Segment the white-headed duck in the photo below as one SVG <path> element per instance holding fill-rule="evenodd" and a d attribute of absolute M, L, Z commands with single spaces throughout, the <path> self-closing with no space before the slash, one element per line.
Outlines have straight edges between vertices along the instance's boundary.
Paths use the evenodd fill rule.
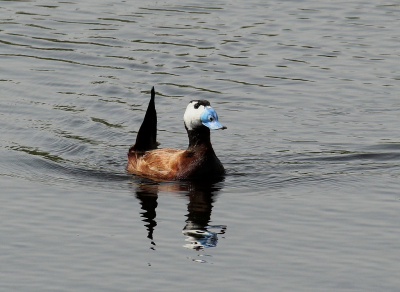
<path fill-rule="evenodd" d="M 226 173 L 224 168 L 214 151 L 210 139 L 210 129 L 227 129 L 218 120 L 218 116 L 207 100 L 192 100 L 187 107 L 184 116 L 184 124 L 188 134 L 189 141 L 189 145 L 187 149 L 156 148 L 160 144 L 156 141 L 157 129 L 157 116 L 154 103 L 155 95 L 154 86 L 151 91 L 151 98 L 142 124 L 138 132 L 135 144 L 129 149 L 128 158 L 127 171 L 131 173 L 138 174 L 147 177 L 165 180 L 177 180 L 197 178 L 213 178 L 221 176 Z"/>

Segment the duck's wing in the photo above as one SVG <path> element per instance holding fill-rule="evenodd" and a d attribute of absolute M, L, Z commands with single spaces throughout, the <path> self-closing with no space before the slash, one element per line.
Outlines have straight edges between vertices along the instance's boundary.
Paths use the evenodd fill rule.
<path fill-rule="evenodd" d="M 132 173 L 154 178 L 163 179 L 174 179 L 180 176 L 182 169 L 185 165 L 181 165 L 181 157 L 187 150 L 163 148 L 161 149 L 157 149 L 150 151 L 148 151 L 138 157 L 137 153 L 133 153 L 128 157 L 129 161 L 127 166 L 127 170 Z"/>
<path fill-rule="evenodd" d="M 157 115 L 155 107 L 155 91 L 153 86 L 151 90 L 151 97 L 144 119 L 140 128 L 138 132 L 135 145 L 133 146 L 133 150 L 141 152 L 157 149 L 158 144 L 156 140 L 157 132 Z"/>

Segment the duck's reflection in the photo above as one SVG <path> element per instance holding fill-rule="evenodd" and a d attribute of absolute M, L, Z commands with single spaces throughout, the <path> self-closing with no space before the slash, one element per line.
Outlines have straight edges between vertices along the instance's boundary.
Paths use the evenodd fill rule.
<path fill-rule="evenodd" d="M 141 213 L 141 215 L 145 224 L 144 226 L 147 228 L 148 233 L 147 237 L 151 240 L 151 244 L 154 245 L 153 236 L 154 229 L 157 225 L 156 218 L 156 210 L 158 203 L 157 204 L 158 193 L 157 188 L 147 188 L 143 189 L 139 187 L 136 192 L 136 196 L 139 200 L 141 205 L 141 209 L 145 211 Z"/>
<path fill-rule="evenodd" d="M 140 202 L 142 210 L 141 215 L 148 232 L 148 237 L 151 241 L 152 245 L 155 245 L 153 238 L 154 229 L 157 225 L 156 216 L 156 209 L 158 205 L 157 199 L 160 191 L 174 192 L 187 197 L 189 200 L 187 207 L 188 212 L 186 222 L 182 232 L 186 237 L 186 243 L 184 247 L 198 250 L 203 248 L 216 246 L 218 241 L 218 234 L 225 233 L 226 226 L 220 225 L 210 225 L 212 209 L 216 198 L 223 184 L 223 179 L 210 181 L 189 181 L 172 183 L 168 182 L 141 181 L 137 186 L 136 195 Z"/>

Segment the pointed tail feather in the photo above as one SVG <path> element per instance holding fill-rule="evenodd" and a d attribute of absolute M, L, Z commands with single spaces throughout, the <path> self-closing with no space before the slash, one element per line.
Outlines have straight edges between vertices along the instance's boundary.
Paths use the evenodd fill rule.
<path fill-rule="evenodd" d="M 156 139 L 157 133 L 157 116 L 155 108 L 155 91 L 153 86 L 151 92 L 151 97 L 144 119 L 140 128 L 138 132 L 135 145 L 133 147 L 133 151 L 145 151 L 152 150 L 157 148 L 157 143 Z"/>

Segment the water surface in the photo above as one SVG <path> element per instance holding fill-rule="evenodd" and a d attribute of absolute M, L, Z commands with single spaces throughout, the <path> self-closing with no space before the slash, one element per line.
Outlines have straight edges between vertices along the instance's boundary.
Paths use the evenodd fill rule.
<path fill-rule="evenodd" d="M 261 290 L 282 291 L 397 291 L 400 284 L 399 207 L 400 142 L 398 128 L 400 112 L 399 89 L 399 5 L 369 2 L 327 1 L 288 1 L 276 2 L 250 1 L 186 2 L 172 1 L 139 3 L 99 1 L 95 2 L 0 1 L 0 177 L 1 191 L 0 291 L 186 291 L 194 288 L 227 291 Z M 195 99 L 208 99 L 228 130 L 212 132 L 213 147 L 228 172 L 223 180 L 208 182 L 157 182 L 125 173 L 126 153 L 134 141 L 148 102 L 152 85 L 157 92 L 158 138 L 162 147 L 186 148 L 187 138 L 182 119 L 188 101 Z"/>

